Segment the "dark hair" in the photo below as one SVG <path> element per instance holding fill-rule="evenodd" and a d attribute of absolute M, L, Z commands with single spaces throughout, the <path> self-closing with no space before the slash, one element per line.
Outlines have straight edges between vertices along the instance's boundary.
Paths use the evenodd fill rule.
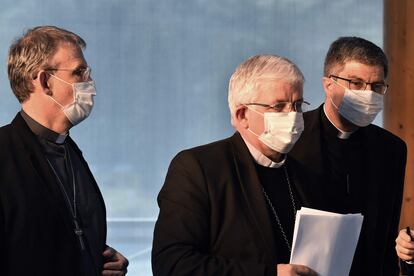
<path fill-rule="evenodd" d="M 344 66 L 346 62 L 351 61 L 355 61 L 371 66 L 381 66 L 384 71 L 384 77 L 386 77 L 388 72 L 388 61 L 386 56 L 382 49 L 371 42 L 362 38 L 358 37 L 340 37 L 331 44 L 326 56 L 324 64 L 324 76 L 328 77 L 332 72 L 333 68 L 336 66 Z"/>
<path fill-rule="evenodd" d="M 56 52 L 60 43 L 69 43 L 77 46 L 82 49 L 86 47 L 85 41 L 79 36 L 69 31 L 53 26 L 38 26 L 27 31 L 10 46 L 8 58 L 8 71 L 9 81 L 13 92 L 21 104 L 27 99 L 34 88 L 31 82 L 40 70 L 48 66 L 48 62 Z"/>

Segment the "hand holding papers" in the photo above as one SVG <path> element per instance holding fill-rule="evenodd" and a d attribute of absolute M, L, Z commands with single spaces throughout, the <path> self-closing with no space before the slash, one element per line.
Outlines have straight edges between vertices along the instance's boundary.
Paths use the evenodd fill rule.
<path fill-rule="evenodd" d="M 293 238 L 290 264 L 301 264 L 313 269 L 321 276 L 344 276 L 348 275 L 351 267 L 362 224 L 363 218 L 362 214 L 349 214 L 345 215 L 317 210 L 308 208 L 303 208 L 297 212 Z"/>

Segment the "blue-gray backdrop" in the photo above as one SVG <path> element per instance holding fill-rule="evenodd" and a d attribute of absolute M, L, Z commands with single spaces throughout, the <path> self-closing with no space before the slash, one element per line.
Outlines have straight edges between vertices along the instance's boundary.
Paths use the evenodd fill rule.
<path fill-rule="evenodd" d="M 150 253 L 153 225 L 158 211 L 156 196 L 162 184 L 170 160 L 180 150 L 229 136 L 233 132 L 227 105 L 227 86 L 229 78 L 236 66 L 250 56 L 260 53 L 273 53 L 285 56 L 298 64 L 306 77 L 305 96 L 315 109 L 323 100 L 321 85 L 323 59 L 330 43 L 339 36 L 348 35 L 362 36 L 382 46 L 382 34 L 383 10 L 382 1 L 373 0 L 361 1 L 353 0 L 335 1 L 313 0 L 164 0 L 65 0 L 22 1 L 2 0 L 0 12 L 0 58 L 3 62 L 3 68 L 0 72 L 0 125 L 8 124 L 20 108 L 8 85 L 6 65 L 8 48 L 11 42 L 26 29 L 38 25 L 56 25 L 79 33 L 88 43 L 85 55 L 92 68 L 98 91 L 95 108 L 89 119 L 73 129 L 70 134 L 79 144 L 102 190 L 107 204 L 109 224 L 109 243 L 129 257 L 131 262 L 129 275 L 150 275 Z M 381 125 L 380 117 L 376 122 Z"/>

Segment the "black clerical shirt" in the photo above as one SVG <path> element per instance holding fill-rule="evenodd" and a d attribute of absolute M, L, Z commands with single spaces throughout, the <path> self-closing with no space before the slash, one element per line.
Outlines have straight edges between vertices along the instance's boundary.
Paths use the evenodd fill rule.
<path fill-rule="evenodd" d="M 286 235 L 290 248 L 292 242 L 295 219 L 295 215 L 290 193 L 286 175 L 285 174 L 285 168 L 286 164 L 279 168 L 265 167 L 255 163 L 260 182 L 269 198 L 280 220 L 282 228 Z M 275 239 L 276 263 L 289 263 L 290 256 L 290 252 L 283 237 L 282 232 L 277 222 L 269 203 L 266 201 L 268 211 L 272 226 Z M 300 203 L 296 195 L 293 183 L 291 183 L 291 187 L 295 204 L 295 208 L 300 208 Z M 290 181 L 293 181 L 290 176 Z"/>
<path fill-rule="evenodd" d="M 326 116 L 325 112 L 321 112 L 321 126 L 322 142 L 324 145 L 322 154 L 325 170 L 325 186 L 326 190 L 322 191 L 325 195 L 324 210 L 343 214 L 350 213 L 360 213 L 364 216 L 367 208 L 366 204 L 367 192 L 366 185 L 367 181 L 365 171 L 369 166 L 367 158 L 363 154 L 363 143 L 364 139 L 362 131 L 357 130 L 345 139 L 338 137 L 338 130 L 329 120 Z M 365 245 L 359 242 L 357 246 L 356 254 L 353 259 L 359 262 L 352 265 L 351 275 L 358 275 L 362 272 L 356 270 L 364 267 L 365 255 Z M 363 224 L 362 232 L 366 231 Z"/>
<path fill-rule="evenodd" d="M 336 207 L 327 211 L 342 213 L 363 213 L 364 187 L 366 182 L 364 178 L 364 169 L 366 169 L 368 164 L 365 160 L 365 156 L 363 156 L 362 134 L 358 130 L 351 134 L 347 139 L 338 138 L 338 129 L 329 121 L 324 112 L 321 112 L 322 130 L 322 142 L 324 145 L 322 154 L 326 171 L 326 176 L 325 180 L 330 194 L 326 199 L 334 203 L 328 205 Z"/>

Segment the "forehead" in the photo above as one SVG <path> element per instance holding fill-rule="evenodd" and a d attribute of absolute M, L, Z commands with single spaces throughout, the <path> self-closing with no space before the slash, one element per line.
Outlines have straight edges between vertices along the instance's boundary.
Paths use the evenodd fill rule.
<path fill-rule="evenodd" d="M 52 65 L 59 68 L 72 68 L 76 67 L 80 65 L 86 65 L 86 61 L 83 55 L 83 53 L 80 47 L 76 45 L 69 43 L 60 43 L 57 48 L 56 52 L 53 56 L 50 63 Z"/>
<path fill-rule="evenodd" d="M 263 80 L 258 83 L 257 91 L 256 89 L 257 95 L 257 100 L 267 104 L 277 102 L 285 101 L 289 102 L 297 100 L 302 98 L 303 94 L 303 86 L 299 84 L 292 84 L 292 83 L 280 80 Z"/>
<path fill-rule="evenodd" d="M 361 63 L 357 61 L 347 61 L 344 66 L 342 66 L 341 70 L 338 70 L 338 74 L 341 74 L 342 77 L 351 78 L 360 78 L 366 81 L 380 81 L 384 80 L 384 70 L 382 66 L 374 66 Z"/>

